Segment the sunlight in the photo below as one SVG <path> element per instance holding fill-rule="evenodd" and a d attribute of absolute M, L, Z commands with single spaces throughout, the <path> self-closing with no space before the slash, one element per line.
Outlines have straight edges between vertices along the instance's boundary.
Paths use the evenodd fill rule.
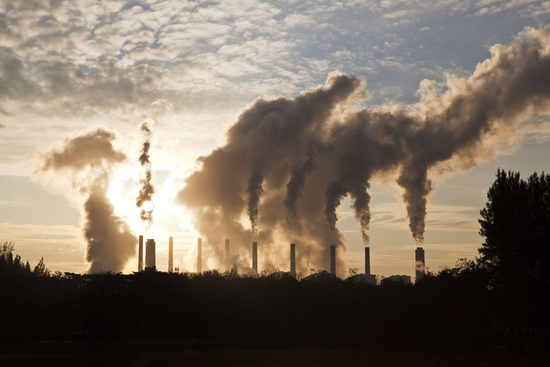
<path fill-rule="evenodd" d="M 154 207 L 154 205 L 152 201 L 146 201 L 142 204 L 141 209 L 148 212 L 153 211 Z"/>

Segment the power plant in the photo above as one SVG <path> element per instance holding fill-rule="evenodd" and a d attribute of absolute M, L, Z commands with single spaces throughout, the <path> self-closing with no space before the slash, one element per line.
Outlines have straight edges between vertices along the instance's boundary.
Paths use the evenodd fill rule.
<path fill-rule="evenodd" d="M 416 281 L 420 280 L 425 274 L 425 252 L 423 248 L 418 246 L 415 252 L 415 273 Z"/>
<path fill-rule="evenodd" d="M 225 241 L 225 258 L 226 270 L 229 270 L 230 266 L 229 264 L 230 260 L 230 241 L 231 240 L 227 239 Z"/>
<path fill-rule="evenodd" d="M 295 279 L 296 277 L 296 269 L 295 250 L 295 244 L 291 244 L 290 247 L 290 273 Z"/>
<path fill-rule="evenodd" d="M 144 249 L 143 236 L 139 235 L 138 264 L 138 272 L 147 269 L 156 269 L 156 244 L 154 239 L 147 239 L 145 246 L 145 268 L 143 259 Z M 365 281 L 371 284 L 376 284 L 376 275 L 371 274 L 370 255 L 370 247 L 364 247 L 364 274 L 359 274 L 353 275 L 354 281 Z M 421 247 L 417 247 L 415 253 L 415 268 L 416 282 L 425 275 L 425 250 Z M 290 243 L 290 268 L 289 274 L 296 279 L 296 244 Z M 174 246 L 173 237 L 169 236 L 168 261 L 168 273 L 174 272 Z M 197 258 L 196 269 L 197 273 L 202 273 L 203 269 L 202 262 L 202 253 L 203 247 L 202 238 L 197 238 Z M 251 265 L 254 274 L 258 274 L 258 244 L 255 240 L 252 244 L 252 261 Z M 330 263 L 330 274 L 336 276 L 336 246 L 331 244 L 329 261 Z M 225 239 L 225 263 L 226 269 L 230 269 L 230 239 Z M 393 275 L 384 279 L 403 282 L 407 284 L 410 283 L 410 276 L 402 275 Z"/>
<path fill-rule="evenodd" d="M 198 238 L 197 247 L 197 273 L 202 273 L 202 239 L 200 238 Z"/>
<path fill-rule="evenodd" d="M 173 237 L 169 237 L 169 244 L 168 263 L 168 273 L 172 273 L 173 271 Z"/>
<path fill-rule="evenodd" d="M 365 280 L 369 283 L 375 285 L 376 283 L 376 276 L 372 274 L 371 275 L 370 264 L 370 249 L 369 247 L 365 247 Z"/>
<path fill-rule="evenodd" d="M 255 274 L 258 274 L 258 260 L 257 255 L 258 257 L 257 248 L 257 242 L 253 242 L 252 247 L 252 268 Z"/>
<path fill-rule="evenodd" d="M 330 248 L 330 273 L 335 276 L 336 276 L 336 247 L 333 245 L 331 245 Z"/>
<path fill-rule="evenodd" d="M 146 265 L 146 269 L 156 269 L 156 247 L 155 240 L 153 239 L 147 239 L 146 246 L 146 259 L 145 261 Z"/>
<path fill-rule="evenodd" d="M 138 272 L 142 271 L 143 269 L 143 237 L 141 234 L 139 237 L 138 262 Z"/>

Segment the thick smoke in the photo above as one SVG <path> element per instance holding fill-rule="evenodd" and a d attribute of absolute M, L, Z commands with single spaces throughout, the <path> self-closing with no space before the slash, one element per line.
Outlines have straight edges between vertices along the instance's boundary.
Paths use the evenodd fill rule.
<path fill-rule="evenodd" d="M 365 241 L 368 241 L 371 214 L 369 188 L 373 178 L 395 178 L 402 190 L 412 237 L 419 244 L 423 243 L 428 199 L 433 186 L 429 175 L 444 166 L 449 173 L 457 169 L 469 169 L 482 160 L 489 159 L 487 147 L 513 133 L 517 125 L 534 113 L 548 110 L 550 98 L 550 27 L 539 30 L 527 30 L 515 39 L 510 46 L 496 45 L 491 48 L 492 57 L 477 66 L 473 75 L 467 79 L 450 78 L 448 84 L 439 86 L 443 93 L 439 93 L 426 82 L 421 83 L 421 101 L 416 107 L 417 113 L 406 113 L 402 110 L 344 110 L 351 106 L 350 100 L 364 92 L 361 82 L 356 76 L 344 74 L 331 74 L 325 86 L 304 92 L 294 99 L 257 100 L 243 112 L 228 132 L 226 145 L 199 159 L 202 167 L 188 178 L 186 187 L 179 193 L 180 202 L 197 210 L 199 231 L 211 249 L 211 255 L 219 257 L 223 238 L 232 238 L 233 249 L 248 261 L 253 233 L 257 232 L 258 240 L 264 247 L 271 246 L 262 256 L 263 267 L 285 266 L 288 262 L 288 243 L 297 242 L 298 270 L 307 271 L 306 261 L 316 268 L 328 268 L 329 245 L 337 245 L 341 252 L 346 249 L 344 237 L 337 228 L 337 210 L 343 198 L 349 195 Z M 249 229 L 242 221 L 242 214 L 247 212 L 251 225 Z M 340 274 L 344 273 L 341 257 L 337 268 Z"/>
<path fill-rule="evenodd" d="M 46 175 L 50 172 L 55 174 L 55 180 L 67 181 L 79 193 L 87 196 L 82 208 L 84 213 L 83 234 L 87 242 L 87 253 L 86 258 L 90 265 L 89 272 L 110 271 L 122 271 L 127 261 L 134 256 L 137 239 L 124 222 L 114 214 L 113 208 L 106 195 L 109 179 L 110 170 L 114 164 L 122 162 L 126 159 L 125 155 L 114 148 L 112 142 L 117 138 L 113 132 L 102 128 L 97 129 L 71 139 L 66 139 L 61 149 L 55 149 L 50 152 L 42 154 L 43 165 L 35 174 L 39 175 Z"/>
<path fill-rule="evenodd" d="M 140 179 L 141 188 L 135 205 L 140 209 L 140 218 L 145 224 L 146 228 L 149 228 L 153 222 L 153 208 L 142 208 L 143 204 L 147 202 L 152 203 L 152 197 L 155 192 L 155 188 L 151 183 L 152 175 L 150 157 L 149 151 L 150 147 L 150 140 L 152 132 L 150 126 L 146 121 L 141 124 L 141 131 L 144 135 L 145 139 L 139 160 L 141 165 L 144 170 L 144 178 Z"/>
<path fill-rule="evenodd" d="M 86 221 L 83 232 L 88 242 L 86 260 L 91 263 L 89 272 L 94 273 L 101 271 L 122 271 L 128 259 L 132 258 L 135 254 L 136 237 L 130 230 L 125 222 L 114 214 L 112 205 L 105 196 L 105 186 L 104 179 L 98 179 L 91 188 L 89 197 L 85 203 L 84 208 L 86 215 Z"/>

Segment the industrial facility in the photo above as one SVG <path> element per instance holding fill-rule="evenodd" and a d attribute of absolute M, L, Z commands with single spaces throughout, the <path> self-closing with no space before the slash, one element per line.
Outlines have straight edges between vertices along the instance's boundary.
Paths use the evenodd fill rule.
<path fill-rule="evenodd" d="M 143 238 L 140 234 L 138 244 L 138 272 L 148 269 L 152 270 L 156 270 L 156 241 L 150 237 L 145 244 L 145 268 L 143 265 L 143 257 L 144 253 L 143 242 Z M 365 272 L 361 274 L 356 274 L 349 277 L 354 281 L 363 282 L 376 285 L 376 274 L 371 274 L 370 261 L 370 246 L 365 247 Z M 415 278 L 418 282 L 426 273 L 426 267 L 425 252 L 422 247 L 417 247 L 415 251 Z M 168 237 L 168 273 L 174 273 L 174 237 Z M 290 254 L 289 275 L 296 278 L 296 244 L 290 243 Z M 252 267 L 252 274 L 258 275 L 258 242 L 254 241 L 251 249 Z M 203 245 L 202 238 L 197 238 L 197 265 L 196 274 L 202 273 L 203 269 L 202 262 L 202 255 Z M 330 250 L 329 267 L 331 275 L 336 276 L 336 245 L 331 245 Z M 225 239 L 225 247 L 224 260 L 225 270 L 230 270 L 231 264 L 230 239 Z M 407 275 L 392 275 L 381 280 L 384 281 L 393 281 L 407 284 L 411 284 L 411 277 Z"/>
<path fill-rule="evenodd" d="M 143 243 L 143 236 L 140 234 L 138 244 L 138 272 L 148 269 L 156 270 L 156 241 L 150 237 L 145 244 L 145 268 L 143 265 L 143 256 L 144 252 Z M 370 247 L 365 247 L 365 272 L 362 274 L 356 274 L 351 277 L 355 281 L 361 281 L 376 285 L 376 274 L 371 274 L 370 261 Z M 415 253 L 415 278 L 418 282 L 426 273 L 425 250 L 421 247 L 417 247 Z M 168 237 L 168 273 L 174 273 L 174 237 Z M 288 274 L 296 279 L 296 244 L 290 243 L 290 261 Z M 258 242 L 254 241 L 252 244 L 252 271 L 254 275 L 258 275 Z M 202 263 L 202 238 L 197 238 L 197 274 L 203 272 Z M 330 248 L 330 274 L 336 277 L 336 246 L 332 245 Z M 229 270 L 231 262 L 230 241 L 227 237 L 225 240 L 225 259 L 224 257 L 225 270 Z M 407 284 L 411 284 L 411 277 L 407 275 L 392 275 L 382 280 L 396 281 Z"/>
<path fill-rule="evenodd" d="M 152 269 L 156 270 L 156 243 L 154 239 L 147 239 L 145 246 L 145 268 L 143 263 L 144 247 L 144 238 L 140 234 L 138 244 L 138 272 L 148 269 Z M 376 283 L 376 275 L 371 273 L 370 258 L 370 247 L 364 247 L 364 273 L 360 274 L 356 274 L 350 277 L 354 281 L 366 282 L 375 285 Z M 426 274 L 425 259 L 425 250 L 421 247 L 417 247 L 415 251 L 415 278 L 417 282 Z M 251 264 L 252 274 L 256 276 L 259 272 L 258 265 L 258 242 L 254 241 L 251 248 Z M 296 266 L 296 244 L 291 242 L 290 248 L 289 275 L 295 278 L 297 277 Z M 174 273 L 174 244 L 173 237 L 169 237 L 168 244 L 168 273 Z M 202 262 L 202 257 L 203 243 L 201 238 L 197 238 L 197 258 L 196 273 L 202 273 L 203 269 Z M 336 246 L 331 244 L 330 249 L 329 267 L 331 275 L 336 276 Z M 225 245 L 224 260 L 225 270 L 229 270 L 231 267 L 230 239 L 225 239 Z M 383 279 L 383 281 L 395 281 L 407 284 L 411 284 L 411 277 L 406 275 L 392 275 Z"/>

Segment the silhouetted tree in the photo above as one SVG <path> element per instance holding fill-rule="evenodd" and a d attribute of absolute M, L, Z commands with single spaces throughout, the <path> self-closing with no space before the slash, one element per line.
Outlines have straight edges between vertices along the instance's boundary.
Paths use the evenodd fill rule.
<path fill-rule="evenodd" d="M 486 207 L 481 210 L 480 234 L 486 238 L 479 251 L 481 255 L 480 262 L 489 270 L 491 287 L 499 294 L 509 328 L 514 330 L 518 327 L 540 324 L 541 307 L 548 307 L 548 293 L 550 285 L 550 176 L 543 173 L 540 177 L 535 173 L 525 182 L 518 172 L 508 172 L 498 169 L 494 184 L 488 190 Z M 534 319 L 530 319 L 534 315 L 539 315 Z"/>
<path fill-rule="evenodd" d="M 33 271 L 34 274 L 38 276 L 48 276 L 50 275 L 50 271 L 46 268 L 42 257 L 38 264 L 35 267 Z"/>

